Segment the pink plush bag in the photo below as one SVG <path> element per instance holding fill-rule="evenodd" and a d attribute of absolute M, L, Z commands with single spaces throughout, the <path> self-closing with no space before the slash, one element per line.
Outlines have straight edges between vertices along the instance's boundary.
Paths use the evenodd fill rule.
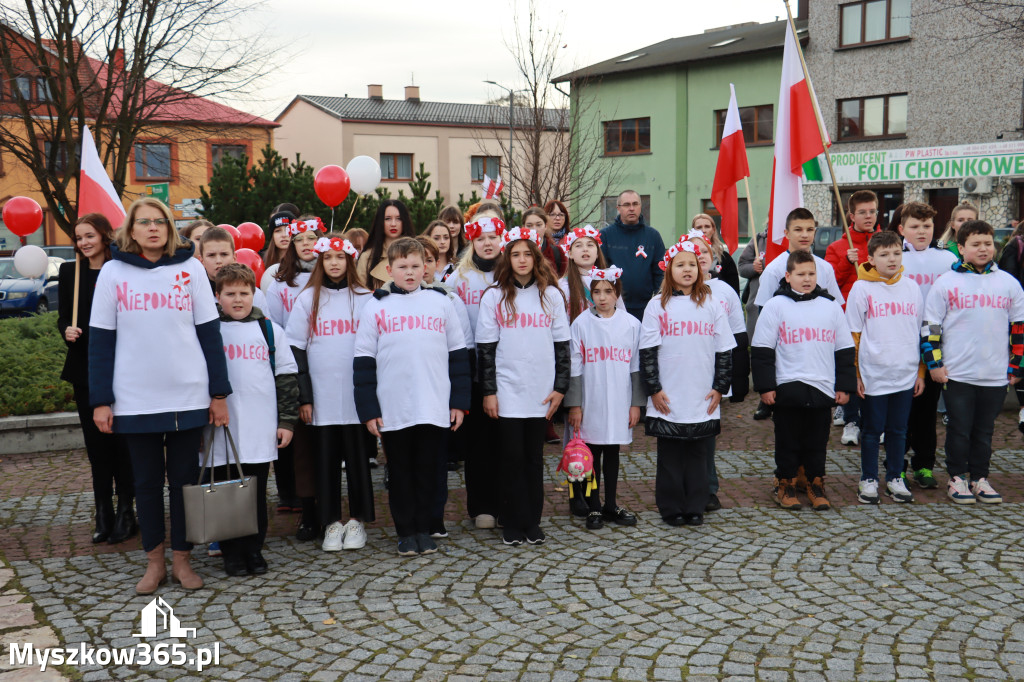
<path fill-rule="evenodd" d="M 593 456 L 589 448 L 580 436 L 580 432 L 576 430 L 563 451 L 563 457 L 556 471 L 563 472 L 570 483 L 587 481 L 586 491 L 587 495 L 596 485 L 593 479 Z M 570 499 L 573 495 L 573 487 L 569 486 Z"/>

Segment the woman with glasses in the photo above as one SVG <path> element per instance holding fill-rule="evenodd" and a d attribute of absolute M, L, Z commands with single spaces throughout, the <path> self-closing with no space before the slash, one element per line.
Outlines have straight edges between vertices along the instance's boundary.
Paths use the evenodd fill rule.
<path fill-rule="evenodd" d="M 190 567 L 191 544 L 186 541 L 182 486 L 198 480 L 201 433 L 205 424 L 225 425 L 229 421 L 225 398 L 231 392 L 220 331 L 218 312 L 202 263 L 193 257 L 194 244 L 178 239 L 170 210 L 158 200 L 148 197 L 133 202 L 111 251 L 112 259 L 103 267 L 97 279 L 90 321 L 89 366 L 89 394 L 95 424 L 102 433 L 123 433 L 133 468 L 138 519 L 148 564 L 144 575 L 136 586 L 137 594 L 151 594 L 166 581 L 163 489 L 165 476 L 170 488 L 170 542 L 173 555 L 172 579 L 190 591 L 202 587 L 203 581 Z"/>
<path fill-rule="evenodd" d="M 549 234 L 556 243 L 560 242 L 565 235 L 570 223 L 569 213 L 562 201 L 555 199 L 551 199 L 545 204 L 544 210 L 549 219 L 550 225 L 550 229 Z"/>

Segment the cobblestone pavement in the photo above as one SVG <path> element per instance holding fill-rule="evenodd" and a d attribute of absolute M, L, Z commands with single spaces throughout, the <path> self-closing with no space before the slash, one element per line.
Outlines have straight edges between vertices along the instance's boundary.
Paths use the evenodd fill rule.
<path fill-rule="evenodd" d="M 450 476 L 449 537 L 435 556 L 401 559 L 394 554 L 395 538 L 382 492 L 366 549 L 328 554 L 291 536 L 295 515 L 275 515 L 265 554 L 272 568 L 267 576 L 229 579 L 197 548 L 195 562 L 208 587 L 192 594 L 170 585 L 159 591 L 183 626 L 197 628 L 196 637 L 170 640 L 163 633 L 149 642 L 184 642 L 190 648 L 220 645 L 219 661 L 200 673 L 182 667 L 76 665 L 56 671 L 80 679 L 472 680 L 625 680 L 744 679 L 755 680 L 1024 679 L 1024 518 L 1024 442 L 1009 412 L 999 418 L 991 479 L 1006 501 L 1003 505 L 955 507 L 940 492 L 919 493 L 915 504 L 868 507 L 855 503 L 860 452 L 840 445 L 834 429 L 826 482 L 836 508 L 828 512 L 783 512 L 770 502 L 771 424 L 749 420 L 753 403 L 726 407 L 718 458 L 725 509 L 709 515 L 702 528 L 672 528 L 662 523 L 653 504 L 654 444 L 639 434 L 625 459 L 619 500 L 639 513 L 639 526 L 588 531 L 568 513 L 564 489 L 552 473 L 559 455 L 553 446 L 546 451 L 549 479 L 544 525 L 549 541 L 541 547 L 505 548 L 496 532 L 475 530 L 465 518 L 461 474 Z M 90 545 L 92 505 L 87 464 L 83 452 L 11 457 L 0 462 L 0 554 L 0 631 L 5 643 L 0 679 L 43 679 L 36 670 L 9 670 L 8 643 L 31 641 L 54 646 L 49 627 L 61 646 L 135 647 L 142 608 L 151 600 L 132 591 L 145 562 L 136 539 L 115 547 Z"/>

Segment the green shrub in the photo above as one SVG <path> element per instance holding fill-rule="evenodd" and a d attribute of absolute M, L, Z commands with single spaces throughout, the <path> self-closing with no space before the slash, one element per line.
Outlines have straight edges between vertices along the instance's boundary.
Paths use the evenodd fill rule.
<path fill-rule="evenodd" d="M 57 312 L 20 318 L 0 319 L 0 417 L 69 411 L 76 410 L 71 385 L 60 378 L 66 355 L 66 346 L 57 329 Z"/>

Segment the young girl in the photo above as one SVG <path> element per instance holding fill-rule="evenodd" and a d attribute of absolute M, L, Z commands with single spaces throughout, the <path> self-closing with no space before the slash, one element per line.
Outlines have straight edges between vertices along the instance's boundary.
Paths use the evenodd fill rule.
<path fill-rule="evenodd" d="M 704 240 L 710 247 L 716 272 L 716 276 L 731 287 L 738 296 L 739 292 L 739 276 L 736 264 L 719 234 L 715 223 L 712 217 L 703 213 L 694 216 L 691 222 L 691 230 L 697 230 L 702 232 Z"/>
<path fill-rule="evenodd" d="M 704 280 L 697 258 L 705 244 L 684 238 L 667 250 L 662 261 L 665 273 L 660 295 L 648 303 L 643 317 L 640 350 L 641 375 L 648 395 L 646 433 L 657 438 L 656 504 L 663 519 L 670 525 L 702 525 L 705 508 L 709 500 L 709 482 L 706 462 L 713 456 L 715 438 L 720 432 L 719 404 L 730 383 L 732 366 L 731 351 L 735 344 L 724 310 L 712 300 L 710 289 Z"/>
<path fill-rule="evenodd" d="M 431 275 L 431 281 L 445 282 L 454 271 L 456 258 L 457 242 L 451 238 L 448 226 L 442 220 L 435 220 L 429 224 L 423 235 L 431 239 L 436 246 L 438 253 L 436 268 L 436 276 Z"/>
<path fill-rule="evenodd" d="M 550 223 L 547 215 L 542 208 L 535 206 L 525 210 L 522 216 L 523 228 L 533 230 L 538 233 L 541 243 L 540 251 L 558 277 L 564 274 L 567 260 L 564 255 L 557 247 L 556 243 L 549 233 Z"/>
<path fill-rule="evenodd" d="M 553 273 L 544 261 L 540 251 L 541 237 L 534 229 L 514 228 L 504 235 L 504 248 L 495 270 L 495 282 L 481 298 L 476 338 L 484 412 L 497 422 L 498 453 L 487 453 L 499 461 L 501 489 L 500 501 L 504 543 L 509 545 L 540 544 L 546 539 L 540 525 L 543 502 L 543 450 L 546 422 L 558 408 L 568 387 L 570 370 L 569 327 L 562 296 Z"/>
<path fill-rule="evenodd" d="M 945 231 L 940 239 L 940 248 L 944 248 L 950 251 L 959 259 L 960 255 L 956 236 L 958 230 L 963 223 L 979 219 L 979 209 L 973 204 L 964 200 L 953 209 Z"/>
<path fill-rule="evenodd" d="M 448 227 L 449 231 L 450 239 L 455 245 L 455 250 L 456 256 L 451 259 L 453 262 L 462 257 L 465 250 L 468 245 L 468 241 L 464 233 L 465 220 L 467 220 L 457 206 L 447 206 L 438 214 L 438 219 Z"/>
<path fill-rule="evenodd" d="M 387 252 L 389 245 L 401 237 L 414 237 L 415 233 L 408 210 L 404 203 L 396 199 L 383 200 L 377 211 L 370 231 L 365 250 L 361 253 L 357 262 L 357 273 L 361 281 L 370 289 L 378 289 L 391 280 L 387 272 L 388 261 Z"/>
<path fill-rule="evenodd" d="M 558 284 L 567 300 L 567 311 L 571 323 L 584 311 L 592 307 L 594 303 L 591 297 L 590 288 L 591 279 L 590 272 L 593 268 L 604 269 L 607 264 L 600 248 L 601 240 L 599 232 L 591 226 L 587 226 L 567 232 L 559 245 L 568 260 L 564 277 L 560 278 Z"/>
<path fill-rule="evenodd" d="M 463 427 L 465 448 L 459 453 L 465 464 L 467 511 L 477 528 L 495 528 L 498 509 L 498 463 L 496 458 L 478 444 L 489 441 L 486 429 L 491 425 L 483 417 L 483 399 L 477 374 L 474 368 L 471 398 L 471 409 Z M 482 294 L 494 282 L 494 270 L 500 252 L 501 240 L 505 225 L 495 213 L 486 210 L 474 221 L 466 224 L 465 231 L 470 244 L 455 271 L 446 283 L 464 303 L 471 327 L 476 330 Z M 471 351 L 471 365 L 477 367 Z"/>
<path fill-rule="evenodd" d="M 646 403 L 639 376 L 639 352 L 640 322 L 616 305 L 621 293 L 621 269 L 614 267 L 606 269 L 594 269 L 588 272 L 590 293 L 594 303 L 593 309 L 578 316 L 571 326 L 571 371 L 570 388 L 563 401 L 569 408 L 567 423 L 585 440 L 593 455 L 595 488 L 586 497 L 588 512 L 586 523 L 587 529 L 601 529 L 606 521 L 631 526 L 637 524 L 635 515 L 616 504 L 620 445 L 632 443 L 632 429 L 640 419 L 640 407 Z M 603 507 L 599 498 L 602 472 L 605 480 L 605 501 Z"/>
<path fill-rule="evenodd" d="M 264 273 L 258 285 L 265 295 L 271 281 L 272 281 L 291 242 L 290 223 L 295 220 L 299 210 L 291 204 L 280 204 L 269 217 L 268 229 L 270 233 L 270 238 L 262 255 L 265 267 Z"/>

